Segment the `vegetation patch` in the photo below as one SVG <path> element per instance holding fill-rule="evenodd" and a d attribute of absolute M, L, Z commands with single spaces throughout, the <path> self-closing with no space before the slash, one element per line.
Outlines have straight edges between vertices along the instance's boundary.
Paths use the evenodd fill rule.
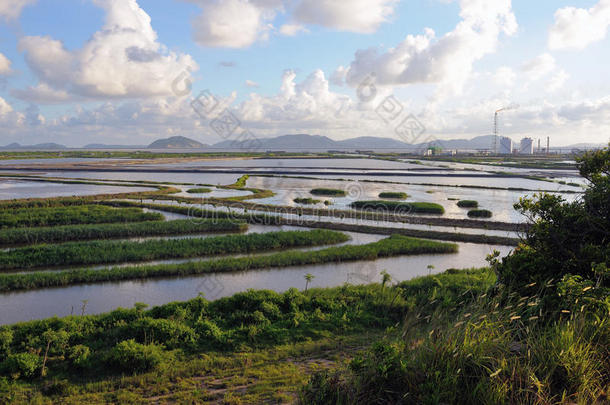
<path fill-rule="evenodd" d="M 294 231 L 272 232 L 259 234 L 219 236 L 215 237 L 156 240 L 148 240 L 143 242 L 125 241 L 107 241 L 71 242 L 55 245 L 40 245 L 13 249 L 8 251 L 0 251 L 0 270 L 25 269 L 47 266 L 82 265 L 116 263 L 197 257 L 214 255 L 248 253 L 304 246 L 315 246 L 345 242 L 350 238 L 345 234 L 328 230 L 313 230 L 311 231 Z"/>
<path fill-rule="evenodd" d="M 309 191 L 313 195 L 319 196 L 336 197 L 344 197 L 347 195 L 345 191 L 340 189 L 320 188 L 316 188 Z"/>
<path fill-rule="evenodd" d="M 194 194 L 201 194 L 210 193 L 212 190 L 213 189 L 202 187 L 198 188 L 192 188 L 188 190 L 187 189 L 187 193 Z"/>
<path fill-rule="evenodd" d="M 460 200 L 459 202 L 458 200 L 457 206 L 463 208 L 477 208 L 478 206 L 478 202 L 473 200 Z"/>
<path fill-rule="evenodd" d="M 31 208 L 3 209 L 0 213 L 0 229 L 5 228 L 52 226 L 78 224 L 87 224 L 148 221 L 157 221 L 165 219 L 160 213 L 145 213 L 139 208 L 116 208 L 100 205 L 90 205 L 70 206 L 66 207 L 62 206 Z"/>
<path fill-rule="evenodd" d="M 378 258 L 403 255 L 455 253 L 458 249 L 457 245 L 412 238 L 398 235 L 394 235 L 380 241 L 363 245 L 348 245 L 312 251 L 287 251 L 266 255 L 233 258 L 229 257 L 214 260 L 186 262 L 187 263 L 121 267 L 102 270 L 92 270 L 86 269 L 58 272 L 43 272 L 0 275 L 0 292 L 16 290 L 63 286 L 75 284 L 160 277 L 183 276 L 219 272 L 242 271 L 283 267 L 365 260 L 374 260 Z M 313 231 L 327 234 L 331 231 Z"/>
<path fill-rule="evenodd" d="M 399 215 L 413 213 L 420 214 L 418 213 L 440 214 L 444 214 L 444 209 L 440 204 L 424 202 L 411 202 L 383 201 L 369 200 L 371 201 L 354 201 L 349 205 L 353 208 L 361 210 L 384 211 L 388 213 L 394 213 Z"/>
<path fill-rule="evenodd" d="M 321 202 L 321 200 L 314 199 L 310 198 L 295 198 L 293 201 L 298 204 L 309 205 L 317 204 Z"/>
<path fill-rule="evenodd" d="M 229 232 L 242 232 L 247 230 L 248 226 L 246 222 L 226 219 L 200 219 L 196 220 L 154 221 L 127 223 L 97 224 L 71 225 L 47 227 L 0 229 L 0 246 L 23 245 L 104 239 L 128 238 L 154 236 L 184 235 L 202 233 Z"/>
<path fill-rule="evenodd" d="M 384 198 L 393 199 L 404 200 L 408 198 L 409 197 L 407 193 L 401 192 L 382 192 L 379 194 L 379 198 Z"/>
<path fill-rule="evenodd" d="M 484 209 L 472 209 L 467 212 L 468 217 L 475 218 L 491 218 L 493 214 L 491 211 Z"/>

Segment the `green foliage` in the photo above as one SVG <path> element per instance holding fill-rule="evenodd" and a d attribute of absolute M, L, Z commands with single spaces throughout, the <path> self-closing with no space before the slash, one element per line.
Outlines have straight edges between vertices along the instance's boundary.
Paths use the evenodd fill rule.
<path fill-rule="evenodd" d="M 145 261 L 163 259 L 199 257 L 214 255 L 256 252 L 303 246 L 313 246 L 345 242 L 350 238 L 342 233 L 326 230 L 314 230 L 310 231 L 297 231 L 271 232 L 262 234 L 232 235 L 202 238 L 166 239 L 139 242 L 129 241 L 106 241 L 72 242 L 55 245 L 41 245 L 19 248 L 7 251 L 0 251 L 0 270 L 17 269 L 24 269 L 47 266 L 98 264 Z"/>
<path fill-rule="evenodd" d="M 190 220 L 156 221 L 125 223 L 71 225 L 47 227 L 0 229 L 0 246 L 43 243 L 53 243 L 99 239 L 128 238 L 148 236 L 180 235 L 215 232 L 241 232 L 247 230 L 247 224 L 241 221 L 225 219 L 217 219 L 211 220 L 199 219 L 195 221 Z"/>
<path fill-rule="evenodd" d="M 345 191 L 343 190 L 338 189 L 322 188 L 316 188 L 309 191 L 313 195 L 321 196 L 336 197 L 343 197 L 347 195 Z"/>
<path fill-rule="evenodd" d="M 89 347 L 84 345 L 79 344 L 74 346 L 70 348 L 68 356 L 69 361 L 74 367 L 79 368 L 86 368 L 90 365 L 90 361 L 91 351 Z"/>
<path fill-rule="evenodd" d="M 379 194 L 379 198 L 383 198 L 396 199 L 403 200 L 408 198 L 409 197 L 407 193 L 401 192 L 382 192 Z"/>
<path fill-rule="evenodd" d="M 361 210 L 382 211 L 386 213 L 397 214 L 419 213 L 440 214 L 444 214 L 444 209 L 440 204 L 423 202 L 408 202 L 386 201 L 379 201 L 373 200 L 371 201 L 354 201 L 349 205 L 353 208 Z"/>
<path fill-rule="evenodd" d="M 322 201 L 310 198 L 295 198 L 293 201 L 298 204 L 302 204 L 307 205 L 317 204 L 321 202 Z"/>
<path fill-rule="evenodd" d="M 484 209 L 472 209 L 467 212 L 468 217 L 477 218 L 490 218 L 494 215 L 491 211 Z"/>
<path fill-rule="evenodd" d="M 463 208 L 477 208 L 478 206 L 478 202 L 473 200 L 460 200 L 459 202 L 458 200 L 457 206 Z"/>
<path fill-rule="evenodd" d="M 534 282 L 541 284 L 553 279 L 558 280 L 569 274 L 598 282 L 599 278 L 594 269 L 600 265 L 610 268 L 610 150 L 606 148 L 600 151 L 590 152 L 577 159 L 580 173 L 588 182 L 589 186 L 585 191 L 582 198 L 571 202 L 566 202 L 559 195 L 539 194 L 535 199 L 523 198 L 514 206 L 528 218 L 531 224 L 520 247 L 497 267 L 499 278 L 503 283 L 514 286 L 524 285 Z M 599 281 L 601 285 L 608 286 L 609 282 L 607 278 Z"/>
<path fill-rule="evenodd" d="M 199 194 L 210 193 L 212 190 L 209 188 L 202 187 L 200 188 L 194 188 L 187 190 L 187 193 L 194 194 Z"/>
<path fill-rule="evenodd" d="M 145 345 L 138 343 L 134 340 L 130 339 L 118 343 L 112 350 L 109 356 L 108 363 L 112 366 L 121 371 L 128 372 L 141 372 L 151 370 L 160 364 L 163 359 L 163 346 L 154 344 Z"/>
<path fill-rule="evenodd" d="M 120 209 L 99 205 L 83 205 L 66 207 L 61 206 L 44 208 L 29 208 L 5 209 L 0 211 L 0 228 L 30 227 L 81 224 L 95 224 L 104 223 L 127 222 L 156 221 L 164 219 L 162 215 L 157 213 L 146 213 L 138 208 L 128 208 Z"/>
<path fill-rule="evenodd" d="M 42 364 L 42 360 L 38 354 L 25 352 L 23 353 L 18 353 L 9 355 L 6 360 L 2 363 L 1 368 L 3 373 L 16 379 L 21 377 L 26 378 L 31 378 L 35 376 Z"/>
<path fill-rule="evenodd" d="M 268 255 L 232 258 L 228 257 L 215 260 L 197 261 L 183 263 L 129 267 L 119 267 L 101 270 L 91 270 L 87 269 L 57 272 L 41 272 L 25 274 L 14 274 L 0 275 L 0 291 L 7 291 L 71 285 L 73 284 L 150 278 L 155 277 L 181 276 L 217 272 L 241 271 L 303 265 L 363 260 L 374 260 L 378 258 L 412 254 L 447 253 L 457 252 L 457 245 L 412 238 L 398 235 L 394 235 L 380 241 L 363 245 L 349 245 L 312 251 L 286 251 Z M 300 239 L 300 243 L 304 243 L 314 235 L 319 235 L 317 242 L 324 244 L 332 240 L 336 241 L 345 234 L 319 230 L 307 232 L 295 232 L 293 243 Z"/>

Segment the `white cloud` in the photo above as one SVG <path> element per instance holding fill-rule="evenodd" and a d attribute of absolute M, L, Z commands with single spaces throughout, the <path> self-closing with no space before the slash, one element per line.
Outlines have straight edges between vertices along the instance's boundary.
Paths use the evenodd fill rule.
<path fill-rule="evenodd" d="M 4 99 L 1 96 L 0 98 L 0 116 L 3 116 L 13 111 L 13 109 L 11 105 Z"/>
<path fill-rule="evenodd" d="M 170 95 L 177 86 L 181 91 L 190 75 L 190 71 L 196 69 L 197 65 L 189 55 L 175 53 L 167 50 L 157 39 L 157 35 L 151 25 L 150 17 L 140 8 L 135 0 L 94 0 L 95 3 L 106 11 L 105 24 L 82 48 L 74 51 L 67 50 L 61 42 L 50 37 L 31 36 L 22 38 L 19 42 L 19 49 L 25 53 L 25 59 L 30 67 L 38 76 L 41 82 L 37 87 L 25 90 L 22 94 L 31 99 L 37 94 L 41 95 L 40 102 L 44 102 L 51 90 L 57 93 L 54 97 L 65 92 L 73 95 L 91 98 L 101 98 L 114 97 L 123 98 Z"/>
<path fill-rule="evenodd" d="M 276 9 L 281 8 L 281 1 L 265 0 L 258 1 L 238 0 L 189 0 L 202 8 L 202 13 L 193 20 L 194 40 L 201 45 L 212 47 L 244 48 L 251 45 L 258 40 L 266 39 L 271 28 L 271 22 L 276 14 Z"/>
<path fill-rule="evenodd" d="M 36 0 L 0 0 L 0 18 L 3 18 L 7 20 L 11 20 L 16 18 L 20 15 L 23 8 L 28 5 L 32 4 L 36 2 Z"/>
<path fill-rule="evenodd" d="M 25 89 L 15 89 L 10 92 L 15 97 L 32 103 L 49 104 L 62 103 L 70 101 L 74 99 L 66 90 L 57 90 L 44 83 L 40 83 L 35 86 L 30 86 Z"/>
<path fill-rule="evenodd" d="M 0 75 L 7 75 L 11 73 L 11 62 L 4 54 L 0 53 Z"/>
<path fill-rule="evenodd" d="M 259 84 L 258 83 L 251 80 L 246 80 L 245 83 L 246 86 L 249 87 L 254 88 L 258 88 L 259 86 Z"/>
<path fill-rule="evenodd" d="M 570 7 L 561 8 L 555 12 L 555 23 L 550 29 L 548 42 L 550 49 L 554 50 L 569 49 L 582 49 L 592 43 L 602 40 L 606 37 L 607 31 L 610 24 L 610 0 L 600 0 L 595 6 L 589 9 Z"/>
<path fill-rule="evenodd" d="M 501 34 L 512 35 L 518 30 L 516 20 L 512 10 L 510 0 L 460 0 L 461 20 L 454 30 L 437 39 L 433 30 L 427 28 L 423 35 L 409 35 L 394 48 L 382 53 L 377 47 L 357 51 L 346 75 L 347 84 L 357 86 L 367 77 L 373 73 L 376 77 L 376 85 L 404 85 L 420 83 L 429 83 L 438 84 L 441 91 L 448 93 L 459 94 L 471 73 L 474 62 L 495 51 Z"/>
<path fill-rule="evenodd" d="M 279 31 L 282 35 L 289 36 L 294 36 L 301 32 L 302 32 L 306 33 L 310 31 L 302 25 L 298 24 L 285 24 L 281 26 Z"/>
<path fill-rule="evenodd" d="M 505 87 L 512 87 L 515 81 L 516 77 L 516 73 L 510 67 L 504 66 L 499 68 L 498 68 L 494 74 L 494 82 L 499 85 Z"/>
<path fill-rule="evenodd" d="M 524 75 L 524 86 L 526 87 L 530 85 L 539 83 L 542 78 L 550 78 L 544 83 L 548 91 L 556 91 L 562 87 L 569 77 L 569 74 L 563 69 L 558 66 L 554 57 L 548 53 L 544 53 L 527 62 L 521 66 L 521 70 Z"/>
<path fill-rule="evenodd" d="M 394 13 L 394 6 L 398 0 L 344 0 L 340 1 L 332 0 L 301 0 L 296 7 L 293 17 L 298 23 L 318 25 L 337 30 L 364 33 L 370 33 L 374 32 L 378 29 L 379 25 L 387 21 L 390 16 Z"/>

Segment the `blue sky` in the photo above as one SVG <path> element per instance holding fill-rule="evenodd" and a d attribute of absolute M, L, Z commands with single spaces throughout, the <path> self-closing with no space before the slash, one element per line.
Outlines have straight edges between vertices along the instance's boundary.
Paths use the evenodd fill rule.
<path fill-rule="evenodd" d="M 210 117 L 203 118 L 194 113 L 189 103 L 205 88 L 225 103 L 245 128 L 263 136 L 308 132 L 340 139 L 364 135 L 397 137 L 396 124 L 387 122 L 378 114 L 382 100 L 393 95 L 404 110 L 417 116 L 431 135 L 440 138 L 470 138 L 491 132 L 491 116 L 496 108 L 515 103 L 520 107 L 502 116 L 503 133 L 514 138 L 553 136 L 555 143 L 607 142 L 610 125 L 610 43 L 607 34 L 610 18 L 610 0 L 512 0 L 343 0 L 183 0 L 0 0 L 0 145 L 12 142 L 29 143 L 54 141 L 74 146 L 92 142 L 141 144 L 166 135 L 186 135 L 210 144 L 222 140 L 209 126 Z M 358 98 L 357 88 L 371 72 L 375 73 L 376 99 L 366 102 Z M 172 81 L 185 71 L 193 82 L 192 94 L 178 96 L 170 90 Z"/>

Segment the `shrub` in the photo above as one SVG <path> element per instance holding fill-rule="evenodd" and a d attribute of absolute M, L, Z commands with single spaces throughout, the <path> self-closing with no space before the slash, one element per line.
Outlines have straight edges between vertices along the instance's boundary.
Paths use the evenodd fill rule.
<path fill-rule="evenodd" d="M 14 335 L 12 330 L 6 327 L 2 327 L 0 330 L 0 361 L 6 358 L 10 351 L 10 347 L 13 341 L 13 337 Z"/>
<path fill-rule="evenodd" d="M 194 188 L 187 190 L 187 193 L 194 194 L 199 194 L 210 193 L 212 190 L 209 188 L 201 187 L 203 188 Z"/>
<path fill-rule="evenodd" d="M 109 361 L 112 366 L 122 371 L 131 372 L 141 372 L 148 371 L 156 367 L 163 359 L 163 346 L 154 344 L 145 345 L 138 343 L 133 339 L 119 342 L 112 350 L 110 354 Z"/>
<path fill-rule="evenodd" d="M 467 217 L 480 218 L 491 218 L 493 214 L 492 213 L 491 211 L 484 209 L 473 209 L 468 211 L 467 215 L 469 216 Z"/>
<path fill-rule="evenodd" d="M 320 188 L 315 188 L 309 192 L 313 195 L 321 196 L 338 197 L 343 197 L 347 195 L 345 191 L 343 190 L 338 189 Z"/>
<path fill-rule="evenodd" d="M 73 366 L 80 368 L 85 368 L 89 365 L 90 357 L 91 352 L 89 347 L 84 345 L 77 345 L 72 347 L 68 351 L 68 358 Z"/>
<path fill-rule="evenodd" d="M 379 194 L 379 198 L 383 198 L 396 199 L 403 200 L 408 198 L 409 197 L 407 193 L 401 192 L 382 192 Z"/>
<path fill-rule="evenodd" d="M 459 202 L 458 200 L 457 206 L 463 208 L 477 208 L 478 206 L 478 202 L 473 200 L 460 200 Z"/>
<path fill-rule="evenodd" d="M 365 210 L 384 211 L 389 214 L 396 214 L 400 215 L 402 214 L 417 213 L 444 214 L 444 208 L 440 205 L 435 203 L 419 202 L 401 202 L 380 200 L 382 201 L 371 200 L 373 201 L 355 201 L 350 204 L 351 207 L 356 209 Z"/>
<path fill-rule="evenodd" d="M 39 370 L 42 365 L 42 360 L 39 355 L 32 353 L 15 353 L 17 354 L 12 354 L 7 357 L 2 366 L 6 373 L 16 378 L 22 377 L 27 378 L 32 378 Z"/>
<path fill-rule="evenodd" d="M 310 198 L 295 198 L 293 201 L 298 204 L 302 204 L 307 205 L 317 204 L 321 202 L 322 201 Z"/>

